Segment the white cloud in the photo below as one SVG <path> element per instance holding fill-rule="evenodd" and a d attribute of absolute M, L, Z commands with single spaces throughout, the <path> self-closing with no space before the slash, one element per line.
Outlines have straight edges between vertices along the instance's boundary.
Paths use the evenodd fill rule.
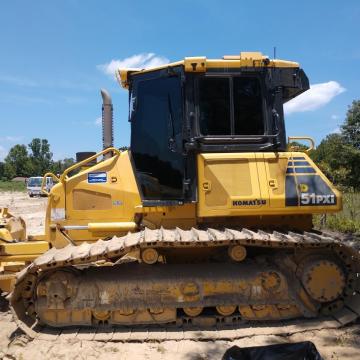
<path fill-rule="evenodd" d="M 328 103 L 336 96 L 344 92 L 346 89 L 341 86 L 338 82 L 334 81 L 328 81 L 330 82 L 315 84 L 310 86 L 310 89 L 297 97 L 291 100 L 284 105 L 284 110 L 287 115 L 298 112 L 313 111 L 318 109 L 322 107 Z"/>
<path fill-rule="evenodd" d="M 97 65 L 97 68 L 106 74 L 114 78 L 115 71 L 120 68 L 138 68 L 142 69 L 160 66 L 169 63 L 169 61 L 166 57 L 160 56 L 155 55 L 157 54 L 151 53 L 144 53 L 135 55 L 122 59 L 112 59 L 109 63 Z"/>
<path fill-rule="evenodd" d="M 103 118 L 99 117 L 94 121 L 94 124 L 97 126 L 101 126 L 102 124 L 102 119 Z"/>
<path fill-rule="evenodd" d="M 4 147 L 0 145 L 0 161 L 5 160 L 3 159 L 7 156 L 8 152 Z"/>
<path fill-rule="evenodd" d="M 331 119 L 333 120 L 337 120 L 341 117 L 335 114 L 333 114 L 332 116 L 331 114 Z"/>

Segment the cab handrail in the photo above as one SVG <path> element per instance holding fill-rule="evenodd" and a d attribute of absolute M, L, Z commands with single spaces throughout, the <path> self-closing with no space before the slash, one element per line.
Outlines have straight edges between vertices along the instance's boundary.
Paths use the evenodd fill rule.
<path fill-rule="evenodd" d="M 308 149 L 305 150 L 306 154 L 315 148 L 315 142 L 313 138 L 308 136 L 289 136 L 288 139 L 288 143 L 289 145 L 291 141 L 301 140 L 305 140 L 309 142 L 310 145 Z M 290 150 L 292 150 L 292 147 L 290 147 Z"/>
<path fill-rule="evenodd" d="M 113 147 L 109 147 L 79 162 L 71 166 L 64 171 L 60 177 L 60 182 L 64 182 L 66 181 L 68 177 L 67 175 L 72 171 L 84 165 L 85 165 L 91 161 L 98 158 L 98 157 L 107 153 L 112 152 L 116 154 L 116 155 L 120 155 L 121 153 L 119 150 Z"/>

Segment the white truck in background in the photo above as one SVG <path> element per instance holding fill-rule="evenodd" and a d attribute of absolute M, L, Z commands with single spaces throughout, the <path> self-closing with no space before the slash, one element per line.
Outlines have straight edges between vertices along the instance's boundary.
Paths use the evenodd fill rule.
<path fill-rule="evenodd" d="M 27 191 L 30 197 L 39 196 L 45 196 L 45 194 L 41 192 L 41 187 L 43 179 L 43 177 L 39 176 L 37 177 L 31 177 L 27 179 Z M 50 190 L 53 186 L 54 185 L 53 180 L 51 177 L 47 177 L 46 180 L 45 188 L 44 188 L 48 193 Z"/>

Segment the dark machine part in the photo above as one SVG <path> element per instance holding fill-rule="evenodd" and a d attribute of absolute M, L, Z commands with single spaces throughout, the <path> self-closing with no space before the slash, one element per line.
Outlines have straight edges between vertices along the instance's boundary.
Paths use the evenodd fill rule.
<path fill-rule="evenodd" d="M 96 152 L 92 152 L 88 151 L 89 152 L 77 152 L 76 155 L 76 162 L 79 162 L 84 160 L 96 154 Z M 88 162 L 87 166 L 92 166 L 96 164 L 97 163 L 96 159 L 92 160 L 93 161 Z"/>
<path fill-rule="evenodd" d="M 264 360 L 268 359 L 277 360 L 321 360 L 323 359 L 313 343 L 310 341 L 303 341 L 305 342 L 277 344 L 264 346 L 249 347 L 241 348 L 237 346 L 232 347 L 226 351 L 221 360 Z"/>
<path fill-rule="evenodd" d="M 113 109 L 112 100 L 110 95 L 107 90 L 101 88 L 101 95 L 103 100 L 102 109 L 102 117 L 103 149 L 105 149 L 113 146 Z M 92 156 L 96 154 L 96 152 L 92 152 L 88 151 L 89 152 L 76 152 L 76 162 L 79 162 Z M 94 159 L 87 164 L 87 166 L 92 166 L 96 164 L 98 160 Z M 111 153 L 109 153 L 104 155 L 105 159 L 111 157 Z"/>
<path fill-rule="evenodd" d="M 107 90 L 101 88 L 101 95 L 103 100 L 102 109 L 102 119 L 103 141 L 103 149 L 105 149 L 113 146 L 113 109 L 112 100 L 110 95 Z M 105 158 L 108 158 L 112 156 L 110 153 L 104 155 Z"/>

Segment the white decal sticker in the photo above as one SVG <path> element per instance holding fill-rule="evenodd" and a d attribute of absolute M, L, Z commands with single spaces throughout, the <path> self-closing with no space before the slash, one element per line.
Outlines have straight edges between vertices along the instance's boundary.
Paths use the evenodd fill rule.
<path fill-rule="evenodd" d="M 61 220 L 65 220 L 65 209 L 63 208 L 55 208 L 51 209 L 51 220 L 54 221 Z"/>
<path fill-rule="evenodd" d="M 335 204 L 335 195 L 327 194 L 329 195 L 317 195 L 314 193 L 302 193 L 301 196 L 301 205 L 305 205 L 314 204 L 318 205 Z"/>
<path fill-rule="evenodd" d="M 106 183 L 107 181 L 107 176 L 106 172 L 95 172 L 93 173 L 88 173 L 88 183 Z"/>

